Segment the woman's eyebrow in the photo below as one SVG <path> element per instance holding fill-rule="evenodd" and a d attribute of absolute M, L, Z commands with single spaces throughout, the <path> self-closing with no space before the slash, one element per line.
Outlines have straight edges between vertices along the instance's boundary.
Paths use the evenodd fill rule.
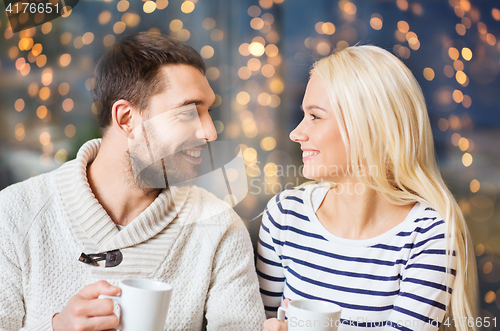
<path fill-rule="evenodd" d="M 300 108 L 304 111 L 310 111 L 314 109 L 315 110 L 319 110 L 325 112 L 327 112 L 326 109 L 323 108 L 319 106 L 315 105 L 309 105 L 304 108 L 301 104 Z"/>

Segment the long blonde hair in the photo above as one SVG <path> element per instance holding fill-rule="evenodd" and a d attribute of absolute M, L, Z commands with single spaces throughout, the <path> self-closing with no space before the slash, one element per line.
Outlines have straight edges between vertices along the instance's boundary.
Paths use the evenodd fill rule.
<path fill-rule="evenodd" d="M 348 47 L 316 62 L 310 74 L 315 75 L 321 79 L 328 92 L 346 149 L 349 168 L 358 179 L 369 187 L 379 192 L 390 202 L 401 205 L 419 201 L 432 207 L 445 219 L 447 235 L 448 268 L 450 264 L 450 252 L 454 250 L 456 254 L 456 272 L 450 304 L 447 308 L 447 312 L 457 319 L 475 317 L 477 310 L 477 275 L 475 259 L 469 232 L 463 215 L 456 201 L 443 180 L 436 164 L 433 137 L 423 94 L 418 83 L 412 73 L 401 61 L 389 52 L 376 46 L 363 45 Z M 456 323 L 457 331 L 477 329 L 466 324 Z M 364 173 L 365 166 L 369 169 L 377 169 L 376 173 L 369 172 L 369 176 L 357 176 Z"/>

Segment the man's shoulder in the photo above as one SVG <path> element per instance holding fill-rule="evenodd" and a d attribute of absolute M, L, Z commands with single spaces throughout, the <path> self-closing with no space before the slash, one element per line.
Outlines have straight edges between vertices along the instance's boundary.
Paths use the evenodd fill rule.
<path fill-rule="evenodd" d="M 232 223 L 236 220 L 240 220 L 239 216 L 236 213 L 231 205 L 227 201 L 222 200 L 212 193 L 203 188 L 196 186 L 192 186 L 190 189 L 190 194 L 192 198 L 190 202 L 196 204 L 196 207 L 199 211 L 201 219 L 206 220 L 212 220 L 216 219 L 218 224 L 226 223 L 228 225 Z"/>

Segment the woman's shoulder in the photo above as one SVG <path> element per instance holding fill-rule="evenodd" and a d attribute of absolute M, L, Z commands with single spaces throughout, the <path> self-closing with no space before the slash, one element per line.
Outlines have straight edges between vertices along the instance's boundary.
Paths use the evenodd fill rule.
<path fill-rule="evenodd" d="M 438 211 L 426 203 L 418 202 L 415 207 L 410 213 L 408 222 L 407 223 L 408 228 L 414 232 L 420 237 L 432 237 L 438 235 L 443 236 L 446 231 L 446 225 L 445 221 Z"/>
<path fill-rule="evenodd" d="M 303 186 L 303 185 L 292 188 L 286 189 L 277 194 L 271 198 L 267 204 L 266 209 L 276 206 L 282 207 L 285 206 L 292 206 L 299 207 L 304 205 L 307 199 L 307 194 L 310 194 L 311 190 L 317 185 L 315 184 L 310 184 Z"/>

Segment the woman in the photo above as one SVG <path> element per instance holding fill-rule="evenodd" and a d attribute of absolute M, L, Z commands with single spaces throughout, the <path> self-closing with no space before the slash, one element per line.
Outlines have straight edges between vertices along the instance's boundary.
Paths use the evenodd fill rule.
<path fill-rule="evenodd" d="M 476 329 L 458 321 L 475 316 L 477 285 L 475 262 L 469 234 L 462 213 L 439 173 L 434 156 L 433 138 L 423 95 L 417 81 L 407 67 L 391 53 L 374 46 L 356 46 L 346 48 L 319 61 L 313 67 L 303 102 L 304 119 L 290 134 L 290 138 L 301 145 L 305 177 L 316 181 L 290 191 L 283 192 L 270 201 L 264 213 L 260 234 L 257 267 L 260 279 L 261 291 L 268 317 L 276 316 L 276 310 L 284 299 L 310 298 L 334 302 L 342 307 L 340 330 L 362 329 L 371 330 L 437 330 L 441 324 L 461 330 Z M 264 330 L 287 330 L 287 324 L 271 318 L 264 325 Z"/>

